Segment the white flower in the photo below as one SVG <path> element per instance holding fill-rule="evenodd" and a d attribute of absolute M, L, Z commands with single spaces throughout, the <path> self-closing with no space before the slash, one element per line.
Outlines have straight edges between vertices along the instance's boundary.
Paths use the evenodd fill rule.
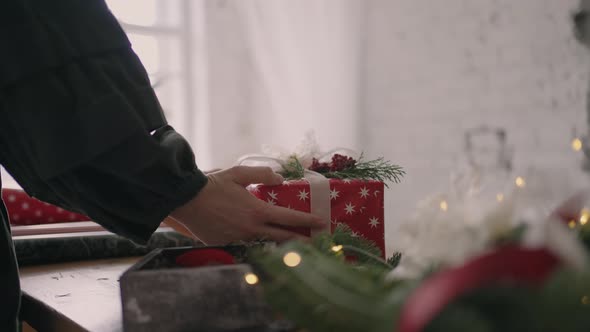
<path fill-rule="evenodd" d="M 497 236 L 510 230 L 515 226 L 525 223 L 527 227 L 524 242 L 550 247 L 551 236 L 547 236 L 547 223 L 549 214 L 556 205 L 555 198 L 560 197 L 564 201 L 564 196 L 548 197 L 548 191 L 556 191 L 555 184 L 548 184 L 544 176 L 534 176 L 527 174 L 527 183 L 534 184 L 524 189 L 514 187 L 512 191 L 502 193 L 502 200 L 498 199 L 497 187 L 489 186 L 488 190 L 481 190 L 482 186 L 475 181 L 461 179 L 461 185 L 456 186 L 447 194 L 430 197 L 419 205 L 414 216 L 399 226 L 391 240 L 394 251 L 402 252 L 402 259 L 399 267 L 393 270 L 389 277 L 397 278 L 417 277 L 426 270 L 434 266 L 450 266 L 461 264 L 470 257 L 480 254 L 489 249 L 494 240 Z M 497 179 L 489 179 L 490 184 Z"/>

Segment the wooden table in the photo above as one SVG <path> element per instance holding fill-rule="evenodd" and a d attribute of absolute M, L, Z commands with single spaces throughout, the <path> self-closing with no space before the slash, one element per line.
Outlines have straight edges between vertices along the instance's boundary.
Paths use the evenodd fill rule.
<path fill-rule="evenodd" d="M 40 332 L 73 332 L 86 331 L 109 332 L 123 332 L 119 280 L 121 274 L 140 258 L 134 257 L 58 264 L 25 267 L 20 270 L 21 276 L 21 287 L 23 292 L 22 313 L 23 320 Z"/>

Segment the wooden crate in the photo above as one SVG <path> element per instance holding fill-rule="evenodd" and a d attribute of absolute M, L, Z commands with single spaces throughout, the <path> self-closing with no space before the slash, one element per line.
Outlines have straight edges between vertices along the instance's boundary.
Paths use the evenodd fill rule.
<path fill-rule="evenodd" d="M 244 276 L 252 271 L 250 265 L 244 263 L 240 264 L 189 268 L 182 268 L 175 265 L 176 257 L 190 250 L 206 248 L 186 248 L 156 249 L 124 273 L 120 280 L 124 327 L 126 332 L 147 331 L 205 331 L 209 332 L 222 331 L 287 331 L 292 329 L 288 323 L 278 323 L 273 321 L 271 312 L 264 302 L 259 286 L 246 283 Z M 240 246 L 222 247 L 238 259 L 244 256 L 246 249 Z"/>

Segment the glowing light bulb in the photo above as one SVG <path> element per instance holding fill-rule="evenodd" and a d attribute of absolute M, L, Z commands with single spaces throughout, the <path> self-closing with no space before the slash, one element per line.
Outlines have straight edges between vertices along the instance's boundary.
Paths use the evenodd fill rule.
<path fill-rule="evenodd" d="M 331 248 L 333 250 L 331 251 L 337 252 L 341 251 L 343 247 L 342 245 L 336 245 Z"/>
<path fill-rule="evenodd" d="M 252 273 L 247 273 L 244 277 L 245 280 L 247 284 L 252 285 L 254 285 L 258 283 L 259 279 L 256 274 Z"/>
<path fill-rule="evenodd" d="M 294 267 L 298 266 L 301 262 L 301 257 L 298 253 L 294 252 L 290 252 L 286 254 L 285 254 L 283 258 L 283 261 L 286 266 L 290 267 Z"/>
<path fill-rule="evenodd" d="M 571 228 L 572 229 L 576 227 L 576 222 L 573 220 L 571 220 L 571 222 L 570 220 L 568 224 L 569 228 Z"/>
<path fill-rule="evenodd" d="M 525 187 L 526 183 L 524 179 L 525 178 L 523 178 L 519 176 L 515 179 L 515 183 L 517 187 L 521 188 Z"/>
<path fill-rule="evenodd" d="M 590 219 L 590 210 L 586 208 L 584 208 L 581 212 L 580 219 L 579 217 L 579 221 L 581 225 L 585 225 Z"/>
<path fill-rule="evenodd" d="M 578 138 L 572 139 L 571 146 L 574 151 L 580 151 L 582 149 L 583 145 L 582 140 Z"/>
<path fill-rule="evenodd" d="M 499 202 L 502 202 L 504 199 L 504 195 L 502 193 L 498 193 L 496 196 L 496 200 Z"/>
<path fill-rule="evenodd" d="M 448 209 L 448 203 L 444 200 L 440 202 L 439 206 L 442 211 L 447 211 Z"/>

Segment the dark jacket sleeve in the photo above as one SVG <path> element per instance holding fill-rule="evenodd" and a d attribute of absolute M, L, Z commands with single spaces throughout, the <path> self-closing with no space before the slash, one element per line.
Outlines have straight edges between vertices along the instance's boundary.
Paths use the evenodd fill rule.
<path fill-rule="evenodd" d="M 193 198 L 206 183 L 207 177 L 197 168 L 192 150 L 184 138 L 167 125 L 163 113 L 143 67 L 129 45 L 105 45 L 103 50 L 90 51 L 76 44 L 76 37 L 68 37 L 71 31 L 64 31 L 62 26 L 60 34 L 77 52 L 75 57 L 63 57 L 45 66 L 33 63 L 34 71 L 17 71 L 10 82 L 0 85 L 0 162 L 29 194 L 37 198 L 87 215 L 108 229 L 139 242 L 145 242 L 162 221 L 172 210 Z M 15 57 L 16 66 L 27 67 Z M 36 61 L 26 56 L 22 61 Z M 107 18 L 102 21 L 117 24 Z M 124 37 L 117 35 L 115 41 Z"/>

